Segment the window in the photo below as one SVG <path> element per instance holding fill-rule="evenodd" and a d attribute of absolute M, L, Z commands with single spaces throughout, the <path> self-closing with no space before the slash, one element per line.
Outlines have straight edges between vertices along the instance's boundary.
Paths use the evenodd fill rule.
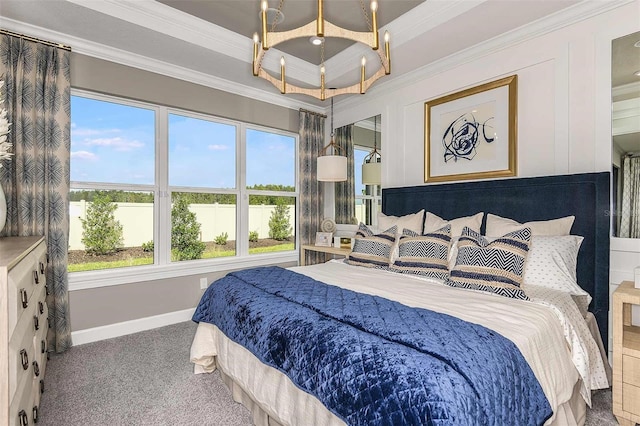
<path fill-rule="evenodd" d="M 272 256 L 274 252 L 293 252 L 296 248 L 297 162 L 298 135 L 196 113 L 75 90 L 72 96 L 70 229 L 69 272 L 75 272 L 136 266 L 159 267 L 197 262 L 227 262 L 231 259 L 251 259 L 257 255 Z"/>

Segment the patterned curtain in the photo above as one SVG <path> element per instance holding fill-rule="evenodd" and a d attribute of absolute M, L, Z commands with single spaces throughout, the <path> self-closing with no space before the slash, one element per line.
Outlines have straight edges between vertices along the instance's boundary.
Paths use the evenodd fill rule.
<path fill-rule="evenodd" d="M 67 265 L 69 224 L 70 150 L 70 51 L 6 35 L 0 35 L 0 77 L 6 81 L 6 98 L 9 122 L 12 123 L 9 141 L 13 143 L 13 156 L 0 170 L 0 181 L 7 198 L 7 221 L 1 235 L 10 236 L 25 236 L 42 235 L 46 237 L 49 260 L 46 278 L 50 294 L 47 299 L 51 329 L 48 335 L 49 347 L 56 352 L 63 352 L 71 346 L 71 340 L 68 299 Z"/>
<path fill-rule="evenodd" d="M 320 230 L 320 224 L 323 218 L 323 182 L 317 181 L 317 158 L 324 145 L 324 131 L 325 117 L 308 111 L 300 110 L 299 121 L 299 127 L 300 145 L 299 149 L 300 165 L 300 212 L 299 216 L 300 220 L 299 232 L 301 244 L 314 244 L 316 232 Z M 310 265 L 324 261 L 324 254 L 307 251 L 306 264 Z"/>
<path fill-rule="evenodd" d="M 353 124 L 344 126 L 335 130 L 335 143 L 347 157 L 347 180 L 343 182 L 335 182 L 335 219 L 336 223 L 349 224 L 357 224 L 357 220 L 355 212 L 355 186 L 354 163 L 353 128 Z"/>
<path fill-rule="evenodd" d="M 623 163 L 622 195 L 621 206 L 620 230 L 619 237 L 634 238 L 640 238 L 640 157 L 625 157 Z"/>

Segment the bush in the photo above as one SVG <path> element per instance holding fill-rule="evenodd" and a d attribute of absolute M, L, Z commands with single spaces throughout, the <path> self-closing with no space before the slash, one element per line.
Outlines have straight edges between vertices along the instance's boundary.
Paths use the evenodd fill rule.
<path fill-rule="evenodd" d="M 259 238 L 259 236 L 258 231 L 250 231 L 249 236 L 249 241 L 252 242 L 257 242 Z"/>
<path fill-rule="evenodd" d="M 227 242 L 228 238 L 228 234 L 225 232 L 215 237 L 215 241 L 214 239 L 216 245 L 225 245 Z"/>
<path fill-rule="evenodd" d="M 95 196 L 93 201 L 88 205 L 86 219 L 79 218 L 82 224 L 83 232 L 81 241 L 84 245 L 87 253 L 98 255 L 110 254 L 119 250 L 123 245 L 123 229 L 121 224 L 115 218 L 114 213 L 118 206 L 105 194 L 99 191 Z"/>
<path fill-rule="evenodd" d="M 278 201 L 275 208 L 271 213 L 269 221 L 269 234 L 270 238 L 280 241 L 287 239 L 291 235 L 292 231 L 289 220 L 289 206 L 282 201 Z"/>
<path fill-rule="evenodd" d="M 154 250 L 154 241 L 152 240 L 145 243 L 142 243 L 142 250 L 145 252 L 153 252 Z"/>
<path fill-rule="evenodd" d="M 200 234 L 201 226 L 197 221 L 195 213 L 191 212 L 188 207 L 188 203 L 186 199 L 177 195 L 173 204 L 171 215 L 172 228 L 171 235 L 171 244 L 172 254 L 175 260 L 191 260 L 201 258 L 206 246 L 204 242 L 200 241 Z"/>

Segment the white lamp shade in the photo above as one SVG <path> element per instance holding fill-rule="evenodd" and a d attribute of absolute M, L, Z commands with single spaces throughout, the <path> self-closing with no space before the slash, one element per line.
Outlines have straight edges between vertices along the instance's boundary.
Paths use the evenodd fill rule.
<path fill-rule="evenodd" d="M 317 181 L 332 181 L 334 182 L 347 180 L 347 159 L 345 156 L 335 155 L 326 155 L 317 157 Z"/>
<path fill-rule="evenodd" d="M 381 162 L 371 162 L 369 163 L 364 163 L 362 166 L 362 183 L 368 185 L 381 185 Z"/>

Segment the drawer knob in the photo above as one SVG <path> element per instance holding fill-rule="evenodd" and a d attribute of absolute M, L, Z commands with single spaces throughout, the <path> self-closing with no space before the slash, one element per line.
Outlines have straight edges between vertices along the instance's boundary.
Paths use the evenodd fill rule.
<path fill-rule="evenodd" d="M 33 271 L 34 282 L 35 284 L 39 284 L 39 280 L 38 271 L 36 270 Z"/>
<path fill-rule="evenodd" d="M 18 412 L 19 424 L 21 426 L 27 426 L 28 424 L 28 418 L 26 413 L 24 410 L 20 410 L 19 414 Z"/>
<path fill-rule="evenodd" d="M 44 381 L 42 378 L 39 382 L 40 386 L 40 392 L 41 394 L 44 393 L 45 390 Z"/>
<path fill-rule="evenodd" d="M 43 353 L 43 355 L 46 351 L 46 342 L 43 338 L 41 341 L 41 353 Z"/>
<path fill-rule="evenodd" d="M 42 314 L 44 313 L 44 305 L 40 300 L 38 303 L 39 311 L 39 313 Z"/>
<path fill-rule="evenodd" d="M 29 363 L 27 351 L 25 349 L 21 349 L 20 353 L 22 368 L 23 366 L 23 370 L 27 370 L 28 368 Z"/>
<path fill-rule="evenodd" d="M 28 306 L 28 296 L 26 290 L 23 288 L 21 288 L 20 291 L 22 305 L 23 309 L 26 309 Z"/>
<path fill-rule="evenodd" d="M 39 262 L 40 270 L 40 274 L 43 275 L 44 275 L 45 271 L 45 267 L 43 262 Z"/>
<path fill-rule="evenodd" d="M 39 366 L 37 362 L 38 361 L 33 361 L 33 365 L 34 373 L 35 377 L 38 377 L 40 375 Z"/>
<path fill-rule="evenodd" d="M 38 423 L 39 417 L 39 411 L 37 406 L 34 406 L 33 409 L 33 421 L 34 423 Z"/>
<path fill-rule="evenodd" d="M 39 321 L 38 316 L 34 315 L 34 328 L 36 331 L 39 330 Z"/>

